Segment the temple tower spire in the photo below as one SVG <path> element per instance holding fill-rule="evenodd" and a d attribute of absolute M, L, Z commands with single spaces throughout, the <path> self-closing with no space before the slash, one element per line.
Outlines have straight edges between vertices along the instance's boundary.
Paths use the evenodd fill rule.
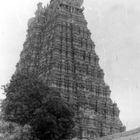
<path fill-rule="evenodd" d="M 116 103 L 113 103 L 110 97 L 111 91 L 109 86 L 105 83 L 104 78 L 104 73 L 99 64 L 99 58 L 95 51 L 95 45 L 91 38 L 91 33 L 87 26 L 87 22 L 84 15 L 82 6 L 83 4 L 83 0 L 51 0 L 49 5 L 43 8 L 41 3 L 38 4 L 38 8 L 35 13 L 35 17 L 31 18 L 28 23 L 27 37 L 24 46 L 23 50 L 20 56 L 20 60 L 17 66 L 16 72 L 31 72 L 36 74 L 47 86 L 55 88 L 59 91 L 64 99 L 72 103 L 76 110 L 76 121 L 77 139 L 87 140 L 102 136 L 124 131 L 125 128 L 119 118 L 119 110 Z"/>

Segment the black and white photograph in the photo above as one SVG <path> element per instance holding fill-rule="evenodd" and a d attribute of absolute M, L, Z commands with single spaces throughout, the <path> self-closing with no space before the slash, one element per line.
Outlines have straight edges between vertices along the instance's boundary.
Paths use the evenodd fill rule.
<path fill-rule="evenodd" d="M 1 0 L 0 3 L 0 140 L 140 140 L 140 48 L 140 0 L 23 0 Z"/>

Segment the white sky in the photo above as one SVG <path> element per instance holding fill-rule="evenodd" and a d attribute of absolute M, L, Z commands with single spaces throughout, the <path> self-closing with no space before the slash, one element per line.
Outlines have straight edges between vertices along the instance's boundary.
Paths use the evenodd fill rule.
<path fill-rule="evenodd" d="M 120 117 L 123 122 L 127 127 L 127 130 L 135 128 L 140 126 L 140 67 L 140 16 L 140 0 L 85 0 L 84 6 L 85 8 L 85 16 L 88 22 L 88 26 L 92 34 L 92 38 L 96 45 L 96 51 L 100 58 L 100 64 L 103 69 L 105 73 L 105 81 L 110 87 L 112 91 L 111 97 L 118 105 L 121 112 Z M 19 55 L 22 49 L 22 45 L 25 40 L 28 19 L 32 17 L 36 8 L 36 4 L 40 1 L 38 0 L 0 0 L 0 85 L 6 84 L 15 70 L 15 66 L 19 59 Z M 50 0 L 40 0 L 46 5 Z M 2 94 L 2 90 L 0 90 L 1 98 L 3 98 Z"/>

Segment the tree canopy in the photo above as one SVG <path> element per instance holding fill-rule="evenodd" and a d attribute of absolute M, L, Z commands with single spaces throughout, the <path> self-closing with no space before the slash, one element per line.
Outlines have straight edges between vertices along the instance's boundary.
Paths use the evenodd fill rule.
<path fill-rule="evenodd" d="M 47 140 L 45 139 L 54 140 L 59 140 L 68 139 L 73 137 L 74 131 L 73 129 L 75 125 L 74 122 L 74 112 L 70 104 L 65 101 L 60 95 L 60 93 L 55 90 L 51 88 L 46 87 L 46 85 L 39 80 L 34 75 L 30 74 L 15 74 L 11 79 L 10 84 L 6 85 L 4 91 L 5 91 L 6 99 L 3 101 L 2 106 L 2 111 L 4 115 L 4 120 L 13 122 L 19 124 L 23 126 L 27 124 L 31 126 L 33 131 L 34 131 L 34 135 L 41 140 Z"/>

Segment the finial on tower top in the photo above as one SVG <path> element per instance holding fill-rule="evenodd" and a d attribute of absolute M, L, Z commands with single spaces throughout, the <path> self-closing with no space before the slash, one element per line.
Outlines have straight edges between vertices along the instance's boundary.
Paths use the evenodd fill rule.
<path fill-rule="evenodd" d="M 44 9 L 41 2 L 40 1 L 37 5 L 37 9 L 35 13 L 36 16 L 40 16 L 44 11 Z"/>
<path fill-rule="evenodd" d="M 81 7 L 83 3 L 83 0 L 68 0 L 69 2 L 76 6 Z"/>
<path fill-rule="evenodd" d="M 84 1 L 85 0 L 77 0 L 78 6 L 80 6 L 81 7 Z"/>
<path fill-rule="evenodd" d="M 60 2 L 66 3 L 74 6 L 81 7 L 84 1 L 85 0 L 60 0 Z"/>
<path fill-rule="evenodd" d="M 42 2 L 39 2 L 37 5 L 37 6 L 39 10 L 43 8 L 42 6 Z"/>

